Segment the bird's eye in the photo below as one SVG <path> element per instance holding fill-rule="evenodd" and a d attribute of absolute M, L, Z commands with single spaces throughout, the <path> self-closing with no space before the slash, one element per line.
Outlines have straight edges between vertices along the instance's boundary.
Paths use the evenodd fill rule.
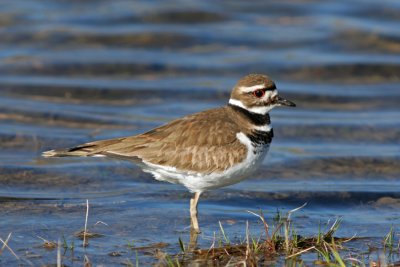
<path fill-rule="evenodd" d="M 260 98 L 264 96 L 265 92 L 265 90 L 260 89 L 258 90 L 253 91 L 253 93 L 252 93 L 255 97 Z"/>

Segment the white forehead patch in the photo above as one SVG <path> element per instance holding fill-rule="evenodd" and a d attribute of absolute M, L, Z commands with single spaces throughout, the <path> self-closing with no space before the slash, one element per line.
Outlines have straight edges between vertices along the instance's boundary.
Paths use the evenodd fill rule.
<path fill-rule="evenodd" d="M 242 92 L 247 93 L 252 92 L 258 89 L 262 89 L 265 88 L 265 84 L 259 84 L 261 85 L 256 85 L 248 87 L 244 86 L 239 87 L 239 90 Z"/>
<path fill-rule="evenodd" d="M 274 91 L 266 91 L 264 96 L 261 98 L 266 99 L 270 99 L 276 97 L 277 93 L 277 90 L 272 90 Z"/>

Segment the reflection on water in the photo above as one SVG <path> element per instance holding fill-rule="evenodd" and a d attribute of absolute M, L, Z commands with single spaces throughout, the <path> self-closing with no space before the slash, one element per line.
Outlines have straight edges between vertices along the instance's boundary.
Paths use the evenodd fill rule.
<path fill-rule="evenodd" d="M 267 73 L 276 81 L 281 93 L 298 104 L 298 108 L 274 110 L 271 114 L 276 136 L 271 151 L 260 170 L 249 180 L 225 189 L 205 193 L 200 202 L 200 222 L 205 233 L 197 239 L 200 246 L 207 247 L 213 242 L 208 237 L 218 230 L 218 221 L 226 222 L 226 231 L 242 236 L 248 219 L 254 232 L 260 229 L 257 219 L 245 210 L 263 209 L 271 219 L 277 209 L 288 210 L 309 202 L 295 221 L 303 234 L 315 234 L 318 224 L 342 216 L 344 221 L 339 234 L 345 236 L 360 235 L 378 243 L 392 225 L 399 225 L 400 129 L 399 53 L 400 49 L 400 5 L 396 0 L 352 2 L 344 1 L 278 1 L 274 2 L 248 1 L 120 1 L 116 2 L 80 1 L 29 1 L 3 1 L 0 10 L 0 217 L 0 236 L 3 240 L 9 232 L 14 232 L 9 244 L 26 261 L 36 265 L 54 263 L 56 253 L 39 248 L 41 241 L 37 235 L 53 241 L 64 236 L 68 242 L 80 242 L 73 234 L 83 228 L 86 198 L 90 200 L 89 228 L 105 235 L 92 240 L 85 253 L 91 256 L 96 264 L 119 264 L 129 257 L 134 263 L 135 253 L 125 245 L 133 240 L 138 247 L 163 242 L 168 253 L 179 253 L 178 237 L 189 243 L 189 194 L 183 187 L 157 182 L 128 162 L 99 159 L 41 159 L 39 153 L 50 148 L 70 146 L 91 140 L 136 134 L 186 114 L 225 104 L 229 96 L 230 89 L 239 77 L 251 72 Z M 83 249 L 77 245 L 73 255 L 65 255 L 69 265 L 83 261 Z M 3 252 L 0 265 L 13 265 L 17 260 L 9 253 Z M 141 264 L 154 263 L 155 259 L 144 252 L 139 252 Z M 107 254 L 119 250 L 123 257 L 112 257 Z"/>

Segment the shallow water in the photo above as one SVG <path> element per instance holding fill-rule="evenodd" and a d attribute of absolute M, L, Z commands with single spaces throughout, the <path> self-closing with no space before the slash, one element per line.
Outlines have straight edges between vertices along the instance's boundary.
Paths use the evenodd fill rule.
<path fill-rule="evenodd" d="M 136 253 L 126 245 L 133 241 L 136 247 L 166 242 L 162 250 L 172 254 L 180 251 L 178 237 L 188 243 L 189 218 L 188 205 L 190 194 L 180 186 L 158 182 L 128 162 L 100 159 L 42 159 L 40 153 L 51 148 L 71 146 L 92 140 L 136 134 L 186 114 L 226 104 L 231 88 L 239 77 L 252 72 L 268 73 L 275 80 L 282 95 L 297 103 L 297 109 L 276 109 L 271 112 L 275 136 L 270 152 L 260 170 L 246 181 L 230 187 L 205 193 L 201 198 L 199 219 L 203 232 L 199 239 L 199 247 L 211 246 L 213 233 L 219 231 L 218 220 L 232 237 L 243 238 L 247 220 L 254 235 L 263 230 L 257 218 L 245 211 L 263 209 L 271 220 L 278 209 L 285 212 L 308 202 L 307 206 L 294 215 L 295 227 L 304 235 L 316 235 L 319 223 L 327 225 L 338 217 L 344 218 L 337 235 L 366 237 L 367 242 L 354 245 L 361 251 L 368 250 L 368 246 L 379 246 L 392 225 L 397 229 L 400 223 L 400 107 L 400 4 L 397 0 L 309 1 L 196 1 L 27 1 L 2 1 L 0 9 L 0 236 L 3 240 L 12 232 L 9 245 L 20 258 L 19 262 L 7 249 L 0 255 L 0 265 L 35 265 L 56 263 L 56 251 L 41 248 L 43 242 L 38 236 L 53 241 L 64 238 L 76 245 L 73 254 L 69 249 L 62 260 L 69 266 L 81 266 L 85 254 L 93 263 L 110 265 L 136 261 Z M 90 202 L 89 229 L 104 236 L 90 240 L 89 248 L 83 249 L 74 233 L 83 229 L 87 198 Z M 147 249 L 138 252 L 139 262 L 144 265 L 158 261 Z M 108 253 L 119 251 L 121 256 L 112 258 Z M 376 252 L 369 255 L 374 260 L 380 255 Z"/>

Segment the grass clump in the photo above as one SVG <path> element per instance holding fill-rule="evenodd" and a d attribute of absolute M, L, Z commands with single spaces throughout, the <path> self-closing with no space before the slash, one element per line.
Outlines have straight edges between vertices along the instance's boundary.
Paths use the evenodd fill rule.
<path fill-rule="evenodd" d="M 248 221 L 246 224 L 246 234 L 244 240 L 235 243 L 230 239 L 221 222 L 219 222 L 219 235 L 214 234 L 214 239 L 209 249 L 198 249 L 200 248 L 187 249 L 180 238 L 179 242 L 182 252 L 174 256 L 166 255 L 163 259 L 163 266 L 185 266 L 190 263 L 196 263 L 205 265 L 236 266 L 260 266 L 273 264 L 283 260 L 287 266 L 293 265 L 298 266 L 304 264 L 300 258 L 302 254 L 309 253 L 313 253 L 317 255 L 318 260 L 314 261 L 314 264 L 328 266 L 358 266 L 358 260 L 351 258 L 343 259 L 340 252 L 343 248 L 343 243 L 353 239 L 347 239 L 335 237 L 335 235 L 340 226 L 342 221 L 340 218 L 335 220 L 329 228 L 324 231 L 322 231 L 320 226 L 318 232 L 315 236 L 309 237 L 304 237 L 298 234 L 293 225 L 292 214 L 304 207 L 304 205 L 284 214 L 278 213 L 272 226 L 268 224 L 262 211 L 258 213 L 247 211 L 256 216 L 261 220 L 263 228 L 263 233 L 258 236 L 254 236 L 250 233 Z"/>

